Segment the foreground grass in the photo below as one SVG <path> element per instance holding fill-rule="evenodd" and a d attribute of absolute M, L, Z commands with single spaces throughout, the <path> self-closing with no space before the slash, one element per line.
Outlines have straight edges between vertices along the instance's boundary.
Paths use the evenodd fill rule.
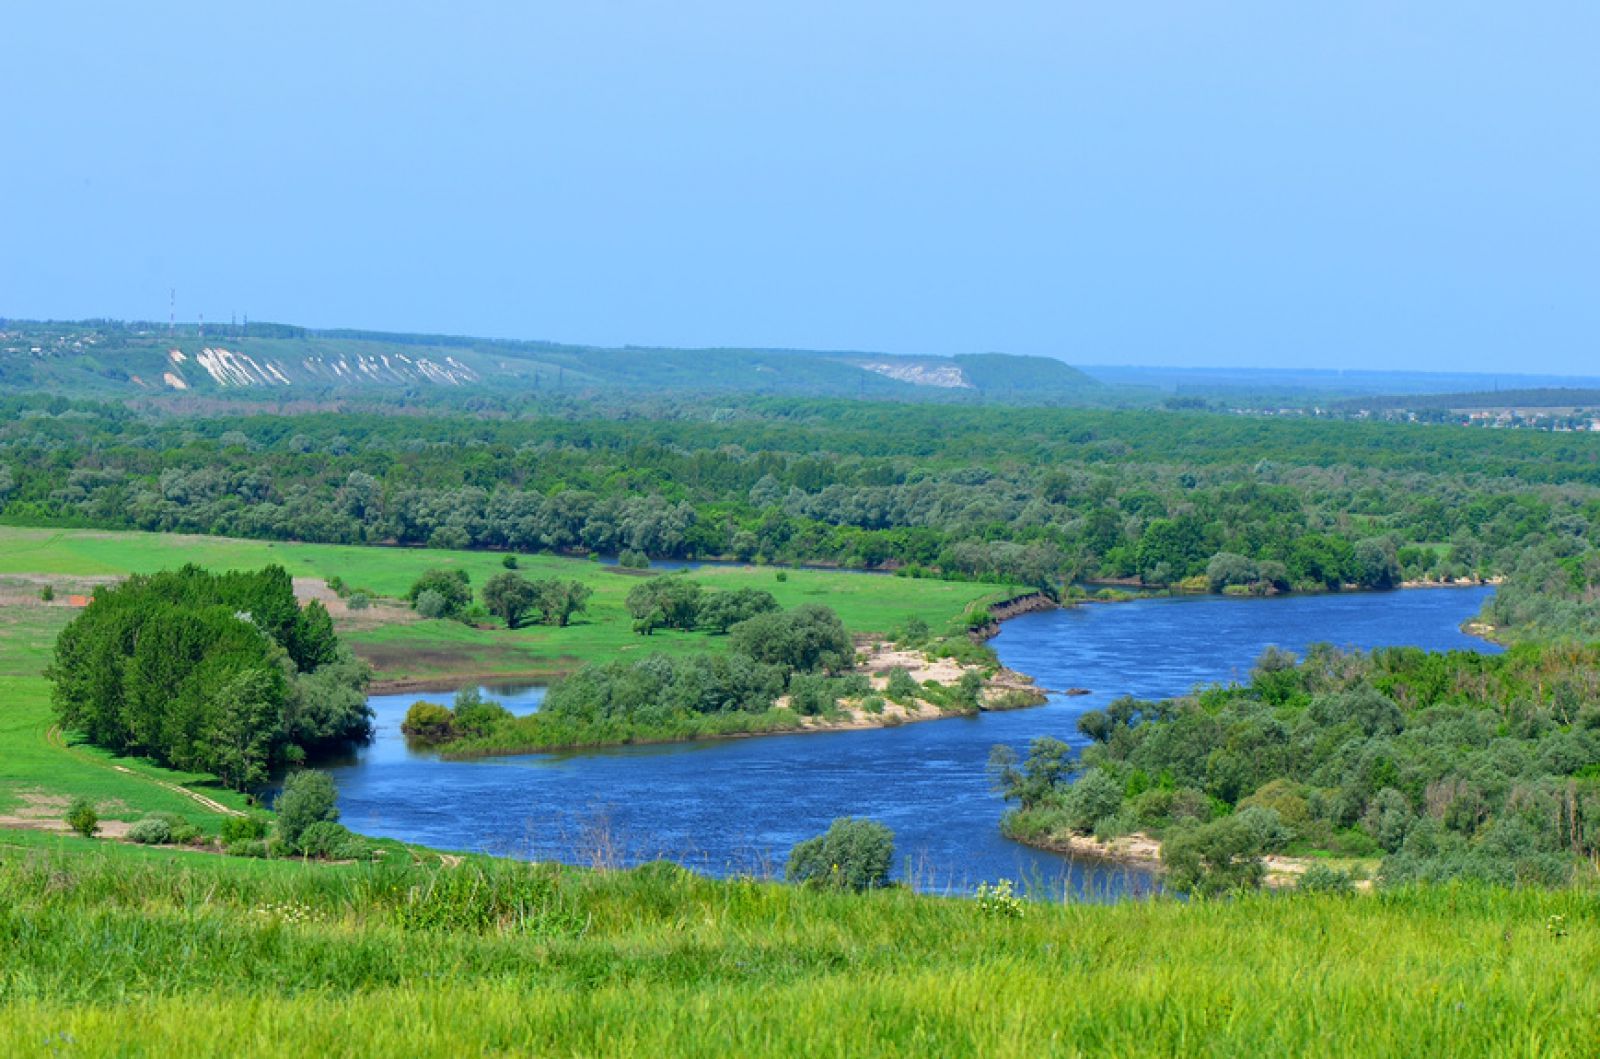
<path fill-rule="evenodd" d="M 1029 906 L 1021 920 L 989 918 L 972 902 L 887 892 L 851 898 L 743 880 L 712 882 L 660 865 L 617 875 L 474 860 L 456 868 L 246 862 L 50 839 L 16 849 L 0 834 L 0 1053 L 256 1055 L 280 1054 L 287 1041 L 308 1054 L 803 1055 L 1280 1054 L 1389 1055 L 1592 1055 L 1600 1043 L 1600 913 L 1592 891 L 1405 890 L 1366 898 L 1254 897 L 1231 902 Z"/>

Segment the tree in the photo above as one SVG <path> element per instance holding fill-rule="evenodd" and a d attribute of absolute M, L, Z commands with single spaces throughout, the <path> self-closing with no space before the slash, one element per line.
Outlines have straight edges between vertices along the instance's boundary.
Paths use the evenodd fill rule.
<path fill-rule="evenodd" d="M 988 770 L 992 785 L 1005 800 L 1016 800 L 1023 809 L 1031 808 L 1047 799 L 1070 773 L 1072 765 L 1072 750 L 1065 742 L 1051 737 L 1037 737 L 1030 742 L 1027 756 L 1019 767 L 1014 749 L 1005 745 L 996 745 L 991 751 L 988 763 Z"/>
<path fill-rule="evenodd" d="M 1356 543 L 1353 554 L 1355 581 L 1360 587 L 1370 589 L 1389 589 L 1399 584 L 1403 577 L 1394 541 L 1391 537 L 1367 538 Z"/>
<path fill-rule="evenodd" d="M 525 615 L 540 603 L 540 593 L 535 584 L 514 571 L 505 571 L 491 578 L 483 587 L 482 596 L 486 608 L 493 614 L 503 619 L 509 628 L 516 629 Z"/>
<path fill-rule="evenodd" d="M 1233 817 L 1225 817 L 1207 824 L 1181 831 L 1169 837 L 1163 844 L 1162 859 L 1168 870 L 1168 880 L 1175 889 L 1199 896 L 1211 896 L 1259 887 L 1265 873 L 1259 836 L 1248 821 Z"/>
<path fill-rule="evenodd" d="M 593 593 L 591 588 L 579 581 L 563 579 L 547 579 L 534 582 L 536 602 L 543 623 L 563 628 L 568 626 L 573 616 L 584 612 Z"/>
<path fill-rule="evenodd" d="M 859 891 L 887 886 L 894 852 L 894 837 L 889 827 L 875 821 L 845 817 L 834 820 L 824 834 L 804 841 L 792 849 L 784 875 L 791 882 L 820 887 Z"/>
<path fill-rule="evenodd" d="M 322 772 L 305 770 L 289 774 L 274 807 L 278 815 L 278 829 L 283 840 L 292 847 L 298 847 L 300 837 L 307 827 L 322 821 L 336 821 L 339 816 L 336 788 L 331 778 Z"/>
<path fill-rule="evenodd" d="M 472 596 L 469 576 L 466 571 L 456 568 L 436 568 L 425 571 L 410 587 L 405 598 L 421 611 L 421 595 L 426 592 L 435 592 L 443 603 L 437 617 L 457 617 L 470 605 Z"/>
<path fill-rule="evenodd" d="M 402 732 L 408 737 L 426 743 L 444 742 L 455 736 L 454 716 L 448 707 L 420 699 L 409 708 L 401 726 Z"/>
<path fill-rule="evenodd" d="M 629 613 L 635 620 L 635 631 L 648 635 L 658 628 L 693 629 L 697 621 L 702 588 L 698 583 L 676 574 L 646 580 L 629 592 L 625 604 Z"/>
<path fill-rule="evenodd" d="M 730 630 L 735 650 L 758 661 L 783 666 L 794 672 L 838 672 L 850 667 L 854 658 L 854 647 L 849 635 L 835 612 L 819 604 L 804 604 L 790 611 L 763 614 L 735 626 Z"/>
<path fill-rule="evenodd" d="M 751 588 L 743 588 L 735 590 L 707 592 L 699 603 L 697 614 L 698 623 L 714 632 L 725 634 L 732 626 L 762 614 L 774 612 L 780 609 L 777 601 L 769 592 Z"/>

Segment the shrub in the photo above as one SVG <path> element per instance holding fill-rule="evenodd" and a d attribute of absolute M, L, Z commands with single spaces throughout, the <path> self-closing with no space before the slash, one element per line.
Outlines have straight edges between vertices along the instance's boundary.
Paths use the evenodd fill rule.
<path fill-rule="evenodd" d="M 650 560 L 644 552 L 631 549 L 624 549 L 618 556 L 618 566 L 624 569 L 639 570 L 649 569 Z"/>
<path fill-rule="evenodd" d="M 887 681 L 886 694 L 889 699 L 901 705 L 909 706 L 915 701 L 920 690 L 918 685 L 907 670 L 897 666 L 889 672 Z"/>
<path fill-rule="evenodd" d="M 883 712 L 885 705 L 885 699 L 881 696 L 874 694 L 862 697 L 860 704 L 860 708 L 865 712 L 872 715 L 877 715 Z"/>
<path fill-rule="evenodd" d="M 324 773 L 313 771 L 298 771 L 287 778 L 275 805 L 278 815 L 278 831 L 283 841 L 291 847 L 297 846 L 302 832 L 314 823 L 338 819 L 336 803 L 337 793 L 332 780 Z"/>
<path fill-rule="evenodd" d="M 39 597 L 42 602 L 50 602 L 54 600 L 55 594 L 53 586 L 46 584 L 39 591 Z"/>
<path fill-rule="evenodd" d="M 417 612 L 425 618 L 442 618 L 447 617 L 450 609 L 446 597 L 441 593 L 432 589 L 425 589 L 416 596 L 414 606 Z"/>
<path fill-rule="evenodd" d="M 1323 893 L 1345 895 L 1354 893 L 1355 889 L 1354 883 L 1349 873 L 1334 869 L 1324 864 L 1312 864 L 1301 877 L 1297 885 L 1297 891 L 1308 893 Z"/>
<path fill-rule="evenodd" d="M 194 844 L 203 837 L 203 832 L 196 826 L 178 814 L 168 812 L 153 814 L 153 818 L 165 823 L 169 830 L 170 836 L 169 841 L 173 844 Z"/>
<path fill-rule="evenodd" d="M 501 559 L 501 565 L 508 570 L 516 570 L 519 566 L 519 562 L 517 556 L 508 554 Z"/>
<path fill-rule="evenodd" d="M 1201 896 L 1210 896 L 1259 887 L 1265 871 L 1256 834 L 1250 823 L 1234 816 L 1220 819 L 1196 828 L 1181 831 L 1169 837 L 1163 845 L 1162 858 L 1167 867 L 1169 881 L 1175 889 Z"/>
<path fill-rule="evenodd" d="M 347 597 L 346 602 L 348 609 L 353 610 L 364 610 L 369 608 L 371 604 L 371 599 L 369 595 L 364 592 L 357 591 L 352 593 Z"/>
<path fill-rule="evenodd" d="M 127 838 L 134 843 L 157 845 L 166 844 L 172 842 L 172 831 L 170 825 L 163 819 L 151 817 L 139 821 L 132 825 L 127 834 Z"/>
<path fill-rule="evenodd" d="M 455 734 L 455 717 L 448 707 L 420 699 L 409 708 L 401 726 L 402 732 L 409 738 L 424 742 L 442 742 L 450 740 Z"/>
<path fill-rule="evenodd" d="M 266 840 L 260 839 L 237 839 L 224 844 L 224 850 L 227 855 L 241 857 L 263 858 L 267 856 L 268 852 Z"/>
<path fill-rule="evenodd" d="M 1069 788 L 1063 800 L 1063 807 L 1070 827 L 1081 832 L 1092 832 L 1099 821 L 1114 815 L 1120 810 L 1123 799 L 1123 787 L 1108 772 L 1095 768 L 1084 772 Z"/>
<path fill-rule="evenodd" d="M 257 814 L 224 817 L 220 830 L 220 838 L 225 846 L 262 839 L 268 832 L 268 819 Z"/>
<path fill-rule="evenodd" d="M 324 820 L 308 825 L 301 834 L 298 843 L 299 852 L 304 856 L 322 859 L 335 860 L 359 859 L 366 853 L 366 846 L 359 838 L 342 825 L 332 821 Z"/>
<path fill-rule="evenodd" d="M 884 825 L 875 821 L 845 817 L 834 820 L 825 834 L 801 842 L 791 851 L 785 874 L 789 881 L 817 887 L 859 891 L 886 886 L 894 851 L 893 833 Z"/>
<path fill-rule="evenodd" d="M 92 801 L 82 796 L 74 799 L 69 808 L 65 818 L 70 828 L 85 837 L 93 837 L 99 830 L 99 818 Z"/>
<path fill-rule="evenodd" d="M 814 716 L 833 712 L 837 707 L 838 694 L 834 682 L 821 675 L 800 673 L 792 678 L 789 686 L 790 708 L 801 715 Z"/>

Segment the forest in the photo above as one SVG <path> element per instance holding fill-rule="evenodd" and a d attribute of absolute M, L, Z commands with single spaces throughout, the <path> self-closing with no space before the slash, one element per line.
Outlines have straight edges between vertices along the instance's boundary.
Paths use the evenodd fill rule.
<path fill-rule="evenodd" d="M 1409 648 L 1349 654 L 1323 645 L 1301 659 L 1273 648 L 1261 657 L 1246 684 L 1215 687 L 1159 703 L 1126 699 L 1080 717 L 1078 730 L 1092 742 L 1076 760 L 1059 739 L 1036 739 L 1021 762 L 1008 747 L 997 747 L 990 764 L 997 785 L 1016 806 L 1002 826 L 1014 837 L 1046 845 L 1068 831 L 1108 838 L 1139 830 L 1158 836 L 1174 886 L 1204 894 L 1260 884 L 1262 855 L 1284 852 L 1383 858 L 1379 878 L 1388 885 L 1466 878 L 1504 884 L 1562 884 L 1600 852 L 1600 647 L 1521 645 L 1499 656 L 1468 652 L 1431 653 Z"/>
<path fill-rule="evenodd" d="M 1593 596 L 1600 573 L 1600 455 L 1584 436 L 1398 424 L 1252 418 L 1201 412 L 965 407 L 760 397 L 698 401 L 565 401 L 399 416 L 374 410 L 176 418 L 102 403 L 28 397 L 0 399 L 0 522 L 198 532 L 271 539 L 607 554 L 631 551 L 658 558 L 709 557 L 891 569 L 909 576 L 1006 580 L 1045 586 L 1102 578 L 1203 591 L 1278 592 L 1493 577 L 1507 580 L 1487 618 L 1505 638 L 1600 633 Z"/>

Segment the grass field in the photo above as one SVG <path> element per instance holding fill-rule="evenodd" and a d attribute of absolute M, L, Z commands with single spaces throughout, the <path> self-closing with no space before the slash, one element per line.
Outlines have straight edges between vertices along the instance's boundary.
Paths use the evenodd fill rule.
<path fill-rule="evenodd" d="M 595 591 L 587 612 L 569 628 L 475 629 L 452 621 L 423 621 L 347 629 L 341 633 L 388 681 L 458 681 L 466 677 L 545 677 L 567 672 L 583 663 L 654 651 L 673 653 L 720 648 L 719 637 L 664 631 L 645 639 L 634 634 L 623 602 L 639 576 L 590 561 L 549 556 L 518 556 L 519 572 L 530 578 L 557 577 L 580 580 Z M 193 562 L 219 571 L 281 564 L 294 576 L 323 580 L 338 575 L 349 585 L 393 598 L 402 595 L 422 572 L 434 567 L 464 568 L 477 588 L 503 569 L 499 553 L 281 543 L 163 534 L 0 527 L 0 574 L 101 576 L 151 572 Z M 775 568 L 709 567 L 694 571 L 693 578 L 710 588 L 758 587 L 772 593 L 784 607 L 818 601 L 833 608 L 853 633 L 885 633 L 914 615 L 938 630 L 952 626 L 971 605 L 1021 591 L 1000 586 L 863 575 L 840 571 L 786 570 L 781 582 Z"/>
<path fill-rule="evenodd" d="M 1071 1055 L 1593 1055 L 1600 1046 L 1600 914 L 1590 891 L 1403 890 L 1366 898 L 1256 896 L 1227 901 L 1028 906 L 1019 920 L 986 915 L 976 903 L 892 891 L 851 897 L 741 880 L 712 882 L 659 866 L 621 874 L 469 862 L 456 868 L 250 862 L 34 836 L 0 847 L 0 1054 L 277 1056 L 288 1046 L 312 1055 L 1008 1056 Z"/>

